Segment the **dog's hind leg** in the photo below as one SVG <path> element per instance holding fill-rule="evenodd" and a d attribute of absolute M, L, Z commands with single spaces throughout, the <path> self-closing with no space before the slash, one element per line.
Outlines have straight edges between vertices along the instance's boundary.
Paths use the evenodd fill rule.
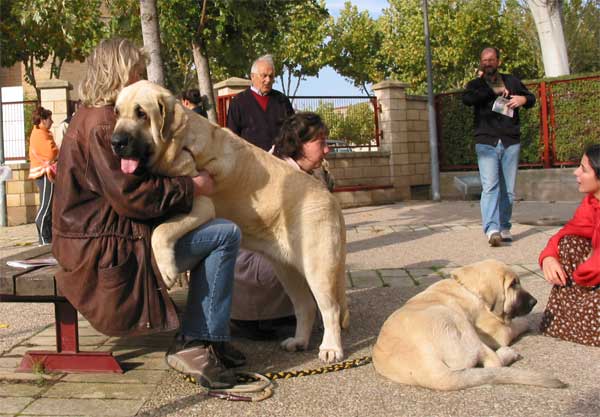
<path fill-rule="evenodd" d="M 272 264 L 279 279 L 294 307 L 296 318 L 296 328 L 294 337 L 290 337 L 281 343 L 282 348 L 288 351 L 304 350 L 308 348 L 310 338 L 316 315 L 316 306 L 309 288 L 305 279 L 294 267 L 273 261 Z"/>
<path fill-rule="evenodd" d="M 169 288 L 175 283 L 179 274 L 185 271 L 179 271 L 175 262 L 175 253 L 174 248 L 177 240 L 186 234 L 215 217 L 215 209 L 212 200 L 203 196 L 195 197 L 192 210 L 189 214 L 176 216 L 165 221 L 155 228 L 152 234 L 151 242 L 154 256 L 158 267 L 166 286 Z"/>

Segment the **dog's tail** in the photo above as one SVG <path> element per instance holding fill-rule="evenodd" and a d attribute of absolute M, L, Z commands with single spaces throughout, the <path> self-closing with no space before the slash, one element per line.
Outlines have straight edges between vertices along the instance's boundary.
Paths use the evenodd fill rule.
<path fill-rule="evenodd" d="M 460 370 L 451 370 L 442 377 L 438 377 L 429 381 L 422 385 L 439 390 L 458 390 L 488 384 L 516 384 L 537 386 L 549 388 L 565 388 L 567 385 L 558 379 L 541 373 L 517 368 L 505 367 L 501 367 L 491 368 L 472 368 Z"/>

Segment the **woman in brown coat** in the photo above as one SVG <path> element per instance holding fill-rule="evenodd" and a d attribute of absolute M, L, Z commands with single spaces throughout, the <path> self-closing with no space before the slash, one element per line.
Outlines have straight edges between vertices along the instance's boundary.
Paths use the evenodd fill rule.
<path fill-rule="evenodd" d="M 171 330 L 178 327 L 178 318 L 152 255 L 150 239 L 153 226 L 166 217 L 191 211 L 193 196 L 212 193 L 213 181 L 205 171 L 196 177 L 163 177 L 150 174 L 140 165 L 134 170 L 128 170 L 135 161 L 121 159 L 112 151 L 111 138 L 116 119 L 113 107 L 119 90 L 140 79 L 145 67 L 146 54 L 127 40 L 112 39 L 101 42 L 87 59 L 87 74 L 79 87 L 83 105 L 74 116 L 64 137 L 59 159 L 53 215 L 54 235 L 53 252 L 63 269 L 55 276 L 61 291 L 94 328 L 106 334 L 119 336 Z M 181 271 L 190 270 L 190 289 L 181 331 L 167 355 L 168 364 L 179 371 L 193 375 L 203 385 L 215 388 L 229 387 L 235 383 L 233 372 L 225 367 L 244 364 L 244 356 L 229 346 L 229 319 L 234 264 L 240 241 L 240 232 L 236 225 L 226 220 L 216 219 L 201 226 L 180 239 L 176 245 L 176 261 Z"/>

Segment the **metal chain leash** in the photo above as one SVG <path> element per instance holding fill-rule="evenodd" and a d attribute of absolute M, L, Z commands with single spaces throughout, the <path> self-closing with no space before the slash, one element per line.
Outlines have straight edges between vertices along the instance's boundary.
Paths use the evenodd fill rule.
<path fill-rule="evenodd" d="M 358 367 L 371 363 L 373 357 L 365 356 L 360 358 L 349 360 L 315 369 L 273 372 L 262 374 L 246 372 L 236 373 L 238 385 L 228 389 L 215 391 L 209 390 L 207 395 L 217 398 L 233 401 L 242 401 L 255 402 L 264 400 L 272 396 L 272 381 L 279 379 L 289 379 L 297 377 L 308 376 L 340 371 Z M 260 396 L 256 397 L 237 395 L 234 393 L 251 393 L 254 392 L 263 392 Z M 185 375 L 184 378 L 187 382 L 197 384 L 197 379 L 190 375 Z"/>

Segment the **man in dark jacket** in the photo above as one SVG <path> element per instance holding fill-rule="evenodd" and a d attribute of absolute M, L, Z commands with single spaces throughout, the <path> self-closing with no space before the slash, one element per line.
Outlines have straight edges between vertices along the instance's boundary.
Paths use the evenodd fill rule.
<path fill-rule="evenodd" d="M 284 120 L 294 112 L 289 99 L 279 91 L 272 89 L 275 75 L 272 55 L 264 55 L 254 62 L 251 69 L 251 76 L 252 86 L 235 96 L 230 103 L 227 119 L 227 127 L 234 132 L 251 143 L 267 151 L 271 148 Z"/>
<path fill-rule="evenodd" d="M 519 160 L 520 146 L 520 130 L 519 107 L 530 108 L 535 104 L 535 97 L 523 84 L 519 79 L 511 75 L 498 73 L 498 68 L 501 63 L 498 48 L 485 48 L 480 55 L 480 65 L 477 78 L 469 82 L 463 95 L 463 103 L 469 106 L 474 106 L 474 128 L 479 170 L 482 185 L 481 206 L 483 229 L 491 246 L 499 246 L 502 241 L 512 241 L 511 228 L 512 207 L 514 199 L 514 191 Z"/>

